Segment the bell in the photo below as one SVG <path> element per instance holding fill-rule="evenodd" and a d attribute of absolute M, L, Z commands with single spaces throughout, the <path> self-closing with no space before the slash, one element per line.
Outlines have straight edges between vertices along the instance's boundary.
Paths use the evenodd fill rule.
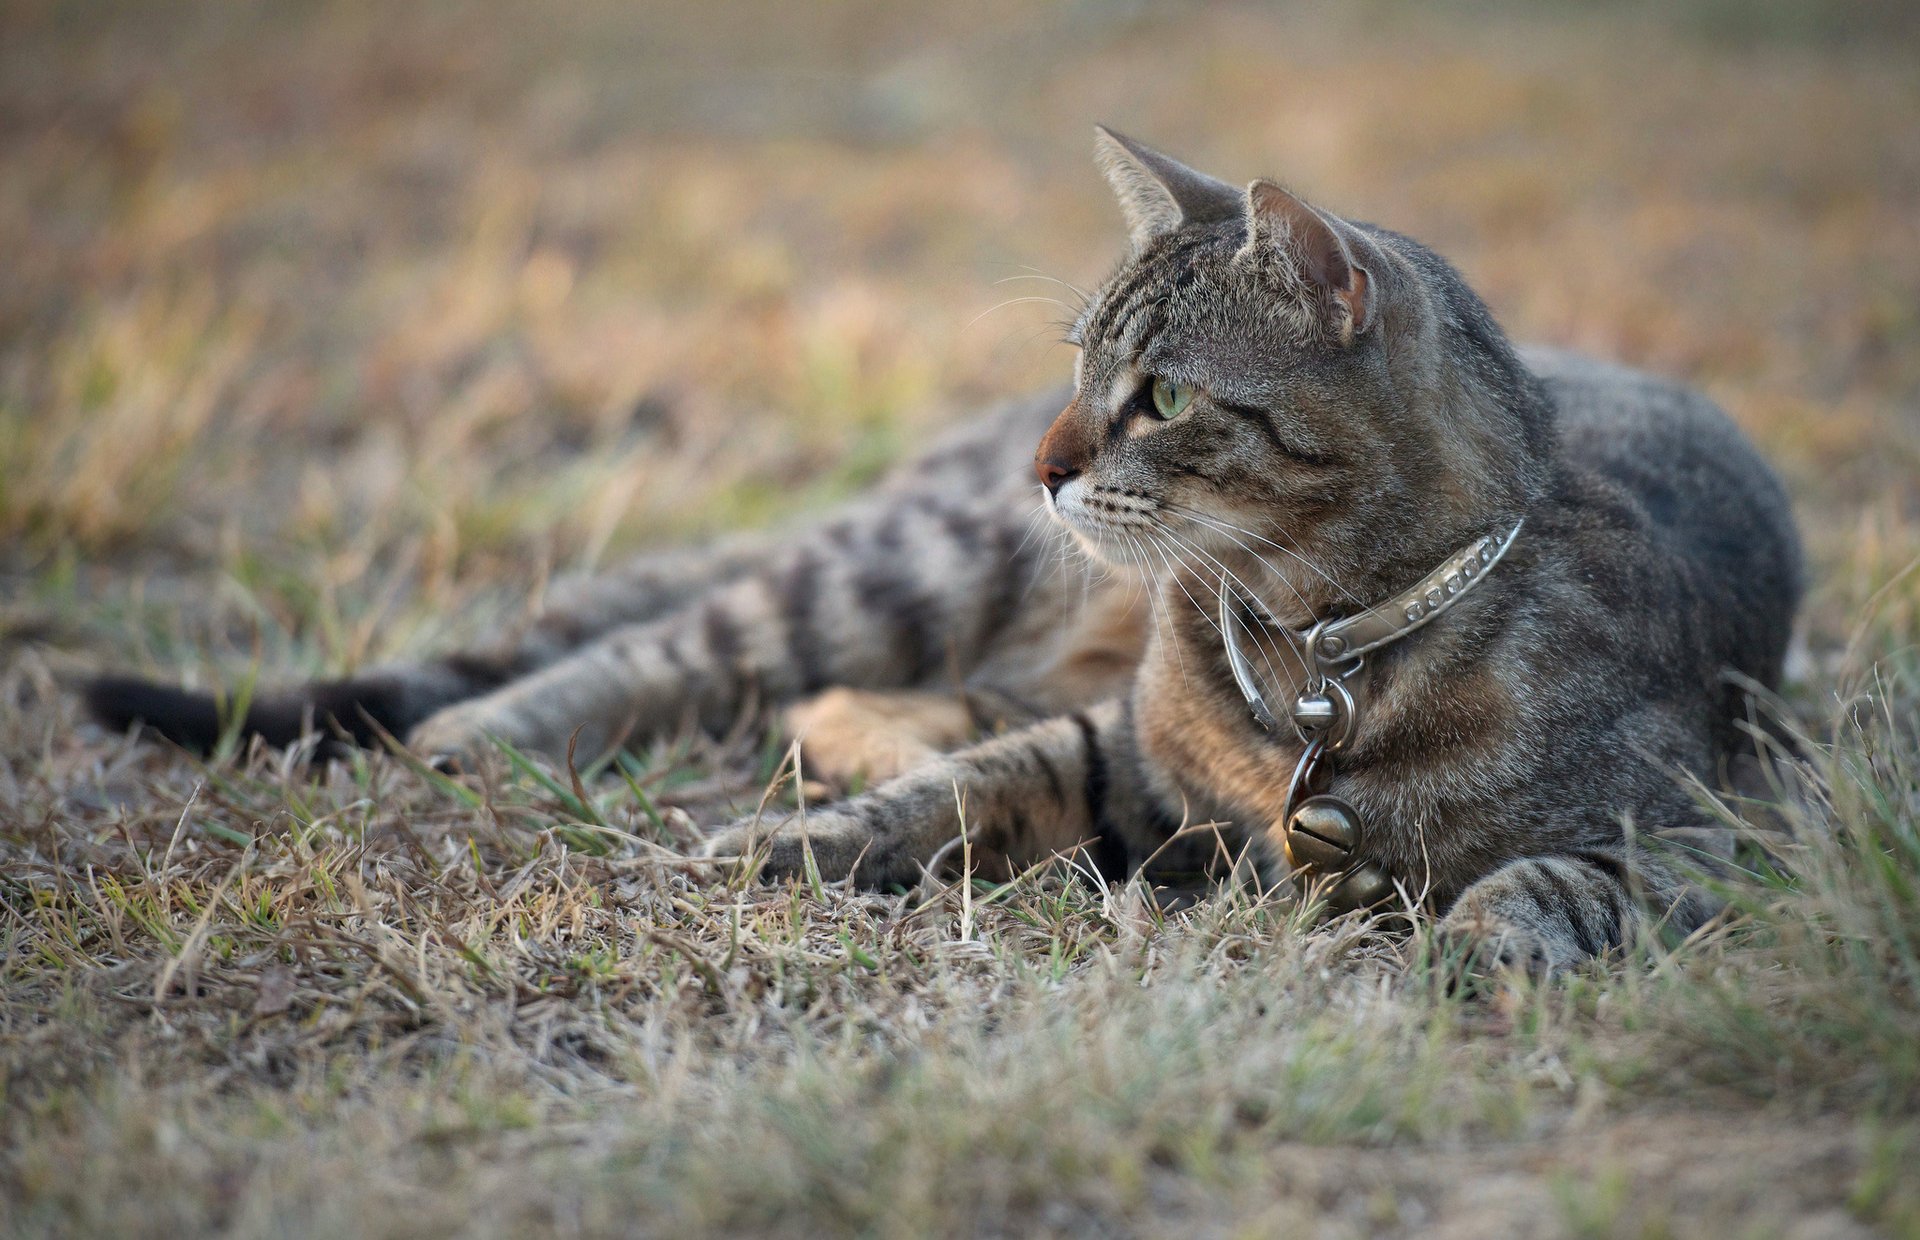
<path fill-rule="evenodd" d="M 1375 906 L 1383 902 L 1393 894 L 1394 889 L 1384 870 L 1376 862 L 1366 861 L 1356 866 L 1328 889 L 1325 895 L 1328 911 L 1336 914 Z"/>
<path fill-rule="evenodd" d="M 1349 858 L 1359 845 L 1361 830 L 1359 814 L 1351 805 L 1337 797 L 1323 794 L 1307 798 L 1296 807 L 1288 820 L 1285 835 L 1285 847 L 1290 867 L 1296 870 L 1312 869 L 1321 873 L 1334 873 L 1345 867 Z"/>

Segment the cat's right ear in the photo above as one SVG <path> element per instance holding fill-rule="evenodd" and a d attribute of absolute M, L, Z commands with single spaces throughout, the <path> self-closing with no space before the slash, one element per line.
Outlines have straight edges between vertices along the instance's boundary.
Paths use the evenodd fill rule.
<path fill-rule="evenodd" d="M 1196 171 L 1159 152 L 1101 126 L 1096 126 L 1095 159 L 1119 200 L 1136 254 L 1155 238 L 1188 224 L 1235 218 L 1240 213 L 1243 197 L 1241 189 Z"/>
<path fill-rule="evenodd" d="M 1284 259 L 1321 313 L 1331 334 L 1350 345 L 1355 335 L 1366 330 L 1378 318 L 1369 267 L 1379 268 L 1371 242 L 1345 221 L 1319 211 L 1277 184 L 1263 179 L 1250 183 L 1245 194 L 1248 238 L 1239 255 L 1257 261 L 1269 255 Z"/>

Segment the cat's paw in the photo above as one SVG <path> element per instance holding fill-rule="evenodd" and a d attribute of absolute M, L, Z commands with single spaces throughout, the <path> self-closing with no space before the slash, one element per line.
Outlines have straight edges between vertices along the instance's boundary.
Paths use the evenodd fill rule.
<path fill-rule="evenodd" d="M 717 830 L 707 836 L 697 851 L 697 855 L 708 859 L 731 860 L 753 867 L 755 875 L 763 881 L 774 882 L 804 874 L 804 849 L 798 835 L 784 830 L 785 823 L 743 821 Z"/>
<path fill-rule="evenodd" d="M 445 708 L 431 715 L 408 732 L 405 742 L 409 750 L 437 766 L 453 769 L 472 769 L 485 754 L 496 751 L 492 738 L 497 732 L 486 715 L 463 703 Z"/>
<path fill-rule="evenodd" d="M 1449 917 L 1435 930 L 1435 961 L 1446 971 L 1449 989 L 1475 994 L 1523 980 L 1544 981 L 1575 967 L 1583 958 L 1583 953 L 1574 945 L 1506 919 L 1484 916 Z"/>
<path fill-rule="evenodd" d="M 911 863 L 880 846 L 864 821 L 853 815 L 827 810 L 809 810 L 803 818 L 797 815 L 781 820 L 744 820 L 710 833 L 698 851 L 703 858 L 735 858 L 752 867 L 760 881 L 775 882 L 817 874 L 823 882 L 856 878 L 862 885 L 911 880 L 914 875 Z"/>
<path fill-rule="evenodd" d="M 922 692 L 878 692 L 843 688 L 832 689 L 788 707 L 781 720 L 786 732 L 800 741 L 803 767 L 807 775 L 844 790 L 859 783 L 881 784 L 938 758 L 941 753 L 965 743 L 973 725 L 964 702 L 954 695 Z"/>

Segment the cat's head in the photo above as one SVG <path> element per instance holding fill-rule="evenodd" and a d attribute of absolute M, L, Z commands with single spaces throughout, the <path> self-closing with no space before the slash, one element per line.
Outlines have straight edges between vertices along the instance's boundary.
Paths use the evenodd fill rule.
<path fill-rule="evenodd" d="M 1268 179 L 1233 187 L 1102 128 L 1097 156 L 1127 218 L 1133 253 L 1089 301 L 1069 337 L 1079 349 L 1075 396 L 1041 441 L 1035 464 L 1054 512 L 1097 557 L 1161 573 L 1180 563 L 1238 576 L 1283 618 L 1296 623 L 1352 607 L 1411 569 L 1415 578 L 1460 545 L 1518 517 L 1545 483 L 1551 435 L 1545 401 L 1478 299 L 1443 260 L 1403 237 L 1322 212 Z"/>

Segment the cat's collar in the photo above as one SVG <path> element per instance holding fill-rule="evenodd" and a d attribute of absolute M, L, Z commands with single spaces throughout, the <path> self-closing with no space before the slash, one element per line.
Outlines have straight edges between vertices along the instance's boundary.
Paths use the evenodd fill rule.
<path fill-rule="evenodd" d="M 1268 624 L 1290 634 L 1301 654 L 1307 675 L 1288 716 L 1302 743 L 1277 823 L 1290 872 L 1310 897 L 1322 900 L 1331 912 L 1377 907 L 1403 890 L 1368 845 L 1364 816 L 1359 808 L 1331 791 L 1335 755 L 1353 735 L 1360 712 L 1356 678 L 1367 654 L 1404 637 L 1439 616 L 1481 581 L 1511 548 L 1524 521 L 1506 532 L 1488 535 L 1449 558 L 1408 590 L 1352 616 L 1320 622 L 1304 633 L 1284 628 L 1254 600 L 1243 600 L 1232 590 L 1221 591 L 1220 631 L 1233 677 L 1257 723 L 1272 732 L 1280 725 L 1263 694 L 1239 640 L 1241 606 L 1252 606 Z"/>
<path fill-rule="evenodd" d="M 1524 524 L 1524 518 L 1504 533 L 1488 534 L 1447 559 L 1407 590 L 1351 616 L 1319 622 L 1306 631 L 1286 629 L 1303 656 L 1309 672 L 1304 691 L 1288 713 L 1305 741 L 1322 734 L 1335 749 L 1351 730 L 1355 703 L 1343 683 L 1355 673 L 1366 655 L 1402 638 L 1435 619 L 1466 594 L 1507 554 Z M 1259 686 L 1250 663 L 1240 644 L 1236 601 L 1250 605 L 1268 624 L 1282 628 L 1258 602 L 1226 589 L 1221 596 L 1220 628 L 1232 676 L 1256 721 L 1271 732 L 1280 724 Z"/>

